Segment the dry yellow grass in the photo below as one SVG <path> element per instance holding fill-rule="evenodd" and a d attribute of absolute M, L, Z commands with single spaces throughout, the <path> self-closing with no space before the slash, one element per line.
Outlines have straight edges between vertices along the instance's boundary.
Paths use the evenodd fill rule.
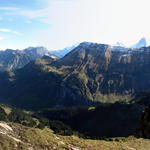
<path fill-rule="evenodd" d="M 15 137 L 16 136 L 22 142 L 19 142 L 15 141 L 12 137 L 6 134 L 6 135 L 0 133 L 0 149 L 3 150 L 16 150 L 20 149 L 25 150 L 29 149 L 36 150 L 87 150 L 150 150 L 150 140 L 146 139 L 138 139 L 134 137 L 122 138 L 117 138 L 111 139 L 112 141 L 99 140 L 95 140 L 79 138 L 78 136 L 62 136 L 54 134 L 53 131 L 48 128 L 45 128 L 42 130 L 35 128 L 26 127 L 18 124 L 14 124 L 10 123 L 8 125 L 12 127 L 14 133 L 10 133 Z M 117 141 L 114 140 L 118 139 L 117 140 Z"/>

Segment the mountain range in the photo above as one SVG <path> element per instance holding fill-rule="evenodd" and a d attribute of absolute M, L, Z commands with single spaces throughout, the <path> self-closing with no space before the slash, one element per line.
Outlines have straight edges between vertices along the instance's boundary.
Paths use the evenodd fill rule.
<path fill-rule="evenodd" d="M 0 51 L 0 71 L 13 71 L 23 67 L 30 62 L 36 59 L 43 57 L 44 55 L 48 55 L 51 56 L 49 53 L 49 52 L 46 48 L 42 47 L 29 47 L 29 48 L 22 50 L 17 50 L 7 49 L 4 51 Z M 54 57 L 54 56 L 51 57 L 55 58 Z"/>
<path fill-rule="evenodd" d="M 1 50 L 0 53 L 0 71 L 13 71 L 19 69 L 23 67 L 31 61 L 32 61 L 36 59 L 40 58 L 46 55 L 50 56 L 56 59 L 58 58 L 62 58 L 63 57 L 69 52 L 77 46 L 79 44 L 76 44 L 70 47 L 67 47 L 63 49 L 60 50 L 50 51 L 44 47 L 30 47 L 23 50 L 19 50 L 7 49 L 4 51 Z"/>
<path fill-rule="evenodd" d="M 50 51 L 44 47 L 30 47 L 23 50 L 17 50 L 7 49 L 4 51 L 1 50 L 0 53 L 0 71 L 13 71 L 19 69 L 23 67 L 31 61 L 32 61 L 39 58 L 43 57 L 44 55 L 48 55 L 56 59 L 58 58 L 62 58 L 63 57 L 68 53 L 78 46 L 79 45 L 78 43 L 69 47 L 63 48 L 65 49 L 57 50 L 52 50 Z M 130 47 L 131 48 L 135 49 L 136 48 L 146 47 L 146 39 L 144 38 L 142 38 L 138 43 Z M 117 42 L 116 45 L 116 47 L 120 47 L 120 49 L 124 47 L 125 49 L 125 45 L 119 42 Z"/>
<path fill-rule="evenodd" d="M 135 44 L 131 46 L 127 46 L 120 42 L 118 42 L 113 46 L 126 47 L 134 49 L 138 49 L 144 47 L 148 46 L 147 45 L 147 42 L 145 37 L 142 38 Z"/>
<path fill-rule="evenodd" d="M 118 150 L 132 149 L 149 150 L 149 140 L 140 138 L 150 138 L 150 127 L 149 123 L 150 119 L 150 92 L 150 47 L 144 47 L 145 40 L 143 39 L 138 42 L 139 48 L 135 47 L 128 48 L 119 43 L 118 47 L 105 44 L 86 42 L 81 43 L 72 49 L 61 50 L 60 56 L 58 51 L 57 56 L 43 47 L 30 47 L 21 51 L 17 50 L 12 50 L 0 51 L 1 70 L 0 71 L 0 145 L 0 149 L 50 149 L 85 149 L 100 149 L 96 142 L 100 142 L 102 148 Z M 103 139 L 103 141 L 99 140 L 95 140 L 89 141 L 89 139 Z M 75 145 L 77 143 L 80 145 Z"/>
<path fill-rule="evenodd" d="M 126 48 L 118 46 L 112 46 L 105 44 L 101 44 L 85 42 L 82 43 L 62 58 L 58 59 L 53 58 L 48 56 L 32 61 L 20 69 L 12 72 L 1 72 L 0 75 L 0 89 L 2 93 L 0 97 L 1 102 L 16 105 L 20 107 L 31 108 L 36 108 L 34 109 L 49 107 L 62 107 L 66 106 L 89 105 L 93 105 L 97 103 L 113 103 L 117 101 L 130 101 L 135 95 L 144 90 L 150 90 L 150 73 L 149 69 L 150 61 L 150 47 L 143 47 L 138 49 Z M 29 49 L 24 51 L 28 53 Z M 43 54 L 39 53 L 42 57 Z M 47 51 L 45 51 L 44 55 L 45 55 Z"/>

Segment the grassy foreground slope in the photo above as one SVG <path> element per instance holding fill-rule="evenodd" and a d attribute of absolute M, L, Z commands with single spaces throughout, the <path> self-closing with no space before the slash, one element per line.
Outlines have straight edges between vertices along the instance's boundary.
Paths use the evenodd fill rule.
<path fill-rule="evenodd" d="M 149 150 L 150 148 L 150 140 L 142 139 L 137 139 L 133 137 L 126 138 L 122 138 L 108 139 L 111 141 L 97 140 L 83 139 L 76 136 L 62 136 L 54 134 L 53 131 L 48 128 L 45 127 L 43 130 L 35 128 L 26 127 L 22 125 L 13 123 L 0 122 L 0 149 L 3 150 L 32 150 L 54 150 L 52 149 L 61 150 L 112 150 Z"/>

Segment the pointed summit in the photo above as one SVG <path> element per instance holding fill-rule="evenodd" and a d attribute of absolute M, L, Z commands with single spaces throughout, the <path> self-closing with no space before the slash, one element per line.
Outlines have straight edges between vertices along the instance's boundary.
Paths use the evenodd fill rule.
<path fill-rule="evenodd" d="M 146 38 L 144 37 L 140 39 L 138 43 L 130 47 L 133 48 L 137 48 L 146 47 L 147 43 L 146 42 Z"/>

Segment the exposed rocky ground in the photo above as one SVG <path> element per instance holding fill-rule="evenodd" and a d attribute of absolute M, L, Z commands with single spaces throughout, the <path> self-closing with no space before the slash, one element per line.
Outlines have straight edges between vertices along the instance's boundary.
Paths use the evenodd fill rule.
<path fill-rule="evenodd" d="M 26 127 L 21 125 L 12 123 L 0 122 L 0 149 L 3 150 L 32 150 L 149 150 L 150 145 L 150 141 L 149 140 L 141 139 L 137 139 L 133 137 L 125 138 L 111 138 L 106 141 L 107 140 L 92 140 L 80 138 L 76 136 L 62 136 L 54 134 L 52 130 L 45 128 L 43 130 L 39 129 Z"/>

